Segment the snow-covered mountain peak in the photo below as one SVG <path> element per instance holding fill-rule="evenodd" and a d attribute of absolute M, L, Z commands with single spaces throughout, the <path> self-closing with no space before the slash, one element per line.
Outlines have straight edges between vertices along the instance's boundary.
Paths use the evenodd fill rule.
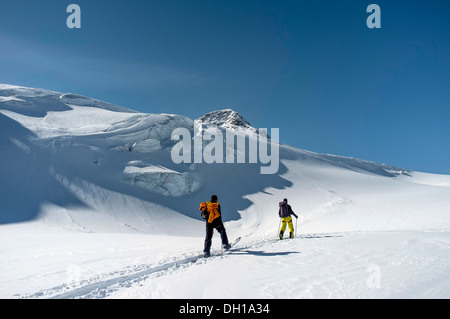
<path fill-rule="evenodd" d="M 239 128 L 250 129 L 254 129 L 248 121 L 237 112 L 231 109 L 224 109 L 222 110 L 217 110 L 206 114 L 197 120 L 199 122 L 204 125 L 221 127 L 227 129 L 234 129 Z"/>

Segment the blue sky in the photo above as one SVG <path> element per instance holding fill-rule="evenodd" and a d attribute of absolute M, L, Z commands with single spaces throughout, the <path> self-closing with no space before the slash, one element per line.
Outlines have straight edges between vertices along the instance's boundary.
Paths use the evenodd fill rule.
<path fill-rule="evenodd" d="M 317 152 L 356 157 L 419 171 L 450 174 L 450 1 L 426 1 L 296 0 L 216 0 L 112 1 L 0 0 L 0 82 L 77 93 L 149 113 L 174 113 L 196 118 L 215 109 L 232 108 L 238 111 L 254 126 L 260 128 L 280 128 L 280 140 L 293 146 Z M 381 29 L 369 29 L 366 25 L 366 8 L 373 2 L 381 7 Z M 68 29 L 66 7 L 74 2 L 81 7 L 81 29 Z"/>

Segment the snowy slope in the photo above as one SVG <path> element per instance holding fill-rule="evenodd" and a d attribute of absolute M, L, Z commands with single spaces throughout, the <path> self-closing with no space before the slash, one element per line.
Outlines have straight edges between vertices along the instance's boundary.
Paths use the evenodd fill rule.
<path fill-rule="evenodd" d="M 78 95 L 0 84 L 0 170 L 2 199 L 0 205 L 0 297 L 126 298 L 214 298 L 393 297 L 449 297 L 450 261 L 450 176 L 422 173 L 357 159 L 315 153 L 280 144 L 280 167 L 277 175 L 262 175 L 259 164 L 174 164 L 170 152 L 176 141 L 170 140 L 173 129 L 183 127 L 194 133 L 195 128 L 219 127 L 223 132 L 230 130 L 238 134 L 257 134 L 258 130 L 233 110 L 214 111 L 196 120 L 174 114 L 145 114 Z M 196 257 L 202 251 L 204 226 L 199 217 L 198 204 L 214 193 L 219 196 L 229 237 L 243 236 L 239 250 L 228 255 L 204 260 Z M 275 241 L 278 226 L 277 205 L 286 196 L 299 217 L 296 240 Z M 292 279 L 287 285 L 293 295 L 287 296 L 276 287 L 288 271 Z M 371 269 L 380 270 L 381 285 L 370 285 Z M 213 278 L 216 271 L 229 274 L 211 282 L 202 278 Z M 219 294 L 225 284 L 228 288 L 226 296 Z M 214 241 L 215 250 L 219 244 L 216 234 Z M 167 283 L 174 280 L 179 284 L 171 286 Z"/>

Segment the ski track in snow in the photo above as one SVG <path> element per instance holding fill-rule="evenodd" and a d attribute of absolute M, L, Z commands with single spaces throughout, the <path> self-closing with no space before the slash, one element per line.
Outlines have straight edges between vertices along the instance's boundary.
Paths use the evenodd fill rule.
<path fill-rule="evenodd" d="M 95 277 L 75 283 L 61 285 L 48 289 L 43 290 L 32 294 L 20 297 L 22 299 L 99 299 L 108 297 L 110 294 L 120 289 L 129 287 L 151 279 L 169 275 L 175 272 L 188 270 L 193 267 L 214 261 L 223 258 L 227 258 L 244 253 L 248 250 L 274 245 L 281 242 L 279 239 L 262 239 L 239 245 L 226 252 L 222 252 L 218 250 L 213 251 L 210 258 L 205 258 L 197 252 L 193 252 L 181 256 L 168 258 L 157 265 L 138 265 L 129 267 L 131 269 L 125 269 Z M 338 233 L 322 233 L 320 234 L 303 234 L 294 239 L 322 238 L 335 237 L 343 237 Z"/>
<path fill-rule="evenodd" d="M 112 292 L 117 290 L 148 279 L 154 276 L 161 276 L 168 275 L 175 271 L 189 267 L 204 258 L 200 255 L 195 255 L 175 260 L 169 262 L 168 260 L 158 265 L 147 265 L 133 266 L 131 270 L 121 270 L 100 276 L 96 276 L 90 279 L 68 285 L 64 284 L 53 288 L 44 290 L 21 298 L 27 299 L 29 298 L 34 299 L 38 298 L 51 299 L 92 299 L 105 298 Z"/>

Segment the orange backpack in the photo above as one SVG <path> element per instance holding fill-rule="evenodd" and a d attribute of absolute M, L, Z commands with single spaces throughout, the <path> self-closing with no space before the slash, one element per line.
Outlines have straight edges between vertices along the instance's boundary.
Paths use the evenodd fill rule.
<path fill-rule="evenodd" d="M 216 203 L 208 202 L 204 202 L 200 204 L 200 208 L 198 209 L 202 210 L 202 214 L 201 214 L 203 219 L 207 219 L 208 223 L 212 223 L 212 221 L 220 216 L 219 209 L 219 203 L 215 202 Z"/>

